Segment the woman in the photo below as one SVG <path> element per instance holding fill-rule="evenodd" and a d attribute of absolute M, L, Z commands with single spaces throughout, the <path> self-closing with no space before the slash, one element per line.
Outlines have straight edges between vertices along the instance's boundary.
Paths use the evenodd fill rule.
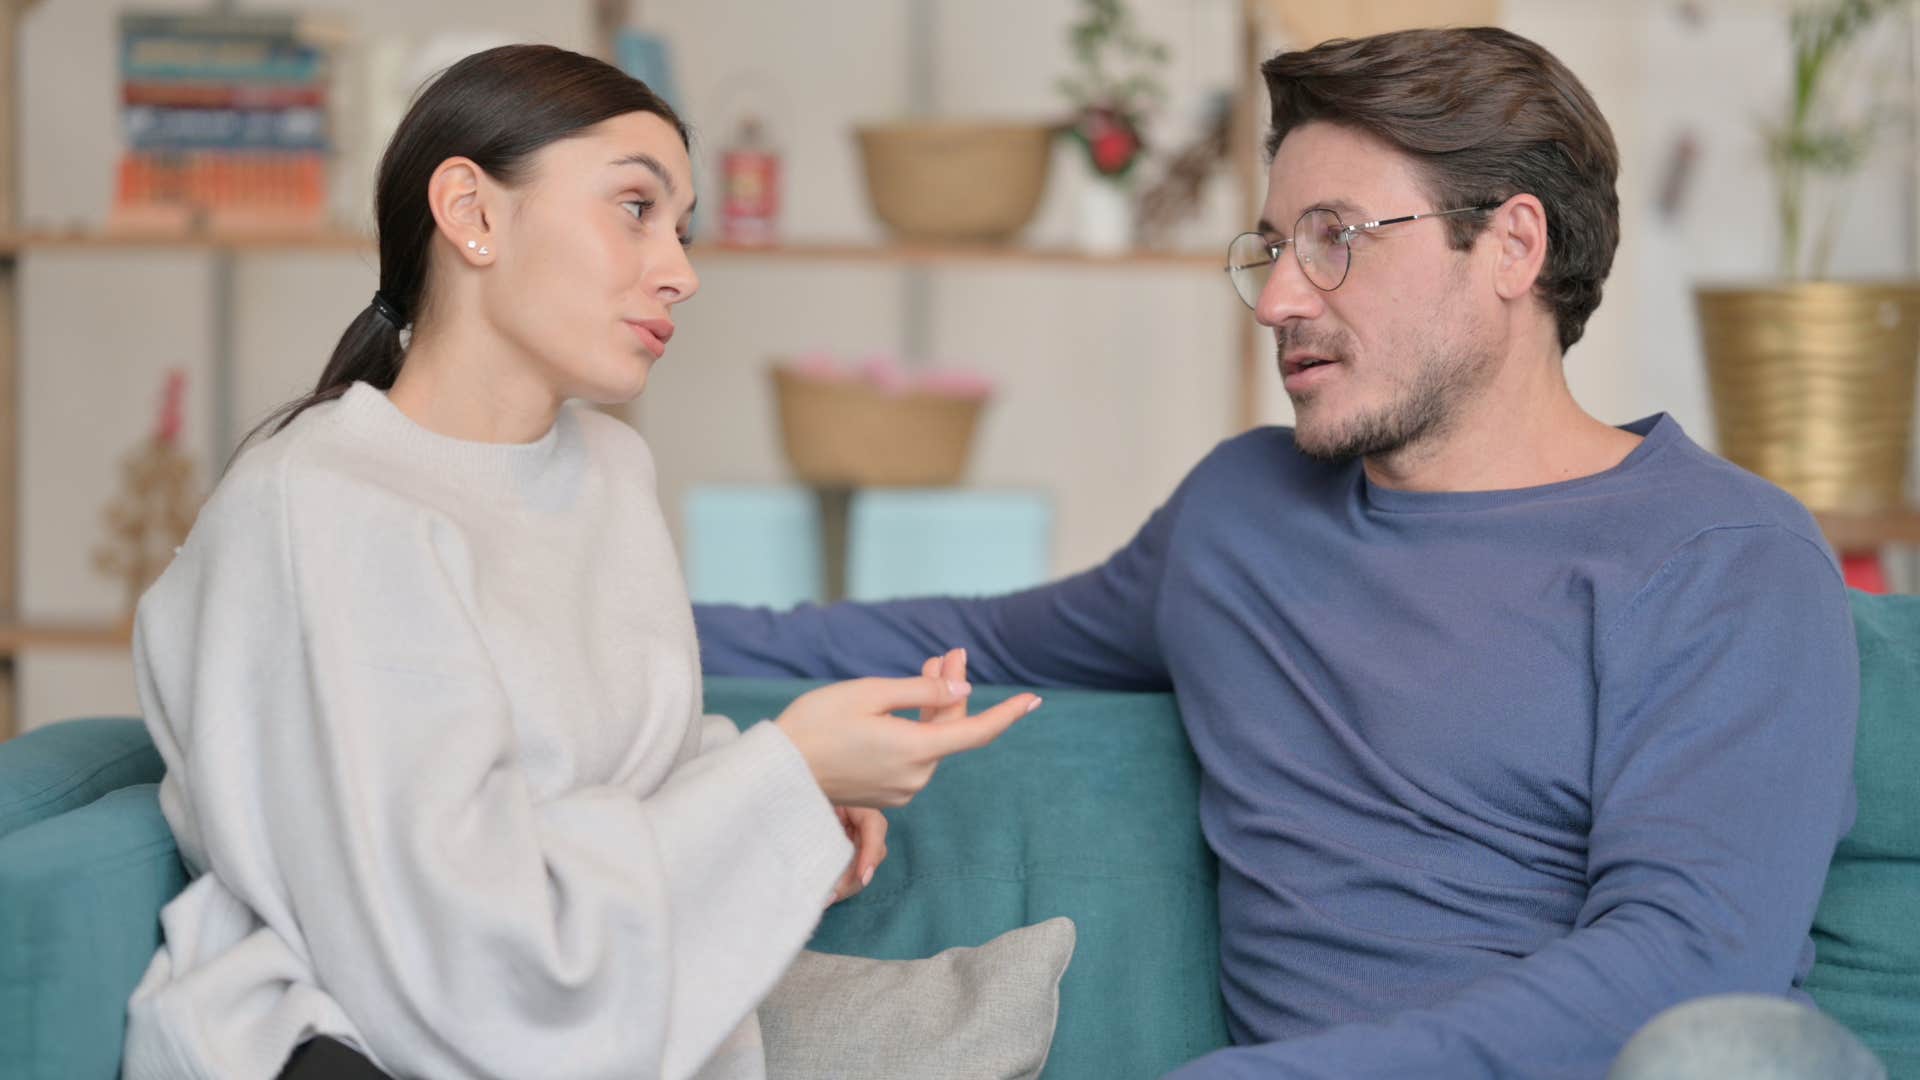
<path fill-rule="evenodd" d="M 807 939 L 824 904 L 863 885 L 884 853 L 883 807 L 911 799 L 944 755 L 987 743 L 1039 701 L 1027 694 L 969 718 L 962 656 L 929 659 L 922 678 L 841 683 L 801 698 L 776 720 L 739 735 L 724 718 L 703 719 L 692 617 L 656 501 L 649 451 L 632 429 L 567 399 L 620 403 L 638 395 L 673 334 L 672 309 L 698 289 L 683 246 L 694 203 L 685 126 L 644 86 L 603 63 L 554 48 L 516 45 L 459 62 L 420 96 L 391 140 L 377 180 L 380 290 L 343 336 L 316 388 L 234 464 L 175 561 L 140 604 L 134 650 L 145 716 L 168 767 L 160 801 L 195 880 L 163 913 L 164 942 L 129 1004 L 127 1078 L 339 1075 L 343 1062 L 370 1075 L 541 1077 L 757 1076 L 764 1072 L 752 1012 Z M 918 706 L 925 724 L 889 715 Z"/>

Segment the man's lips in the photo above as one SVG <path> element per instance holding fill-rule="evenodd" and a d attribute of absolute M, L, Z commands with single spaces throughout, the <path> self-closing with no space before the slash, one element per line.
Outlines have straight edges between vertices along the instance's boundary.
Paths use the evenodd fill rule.
<path fill-rule="evenodd" d="M 1283 356 L 1281 363 L 1282 375 L 1288 376 L 1323 365 L 1333 364 L 1339 362 L 1329 357 L 1310 353 L 1296 353 Z"/>
<path fill-rule="evenodd" d="M 1340 361 L 1325 356 L 1308 353 L 1296 353 L 1283 356 L 1280 363 L 1284 389 L 1291 395 L 1301 394 L 1335 377 L 1342 366 Z"/>
<path fill-rule="evenodd" d="M 674 332 L 674 325 L 669 319 L 657 319 L 623 320 L 645 348 L 658 360 L 665 354 L 667 344 Z"/>

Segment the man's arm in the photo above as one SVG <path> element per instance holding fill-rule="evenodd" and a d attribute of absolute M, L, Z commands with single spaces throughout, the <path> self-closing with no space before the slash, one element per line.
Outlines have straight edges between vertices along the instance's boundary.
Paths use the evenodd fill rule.
<path fill-rule="evenodd" d="M 1162 691 L 1170 685 L 1155 633 L 1155 612 L 1170 539 L 1183 497 L 1178 491 L 1127 544 L 1102 565 L 1057 582 L 1005 596 L 977 599 L 927 598 L 868 604 L 844 603 L 825 607 L 803 606 L 789 612 L 715 605 L 694 606 L 703 667 L 711 675 L 831 678 L 917 673 L 926 658 L 959 646 L 967 648 L 969 678 L 986 683 Z"/>
<path fill-rule="evenodd" d="M 1596 673 L 1599 701 L 1586 903 L 1569 935 L 1480 979 L 1441 1004 L 1280 1043 L 1229 1049 L 1200 1059 L 1175 1074 L 1188 1080 L 1234 1077 L 1601 1077 L 1626 1039 L 1655 1013 L 1689 998 L 1728 992 L 1784 993 L 1798 976 L 1829 859 L 1853 817 L 1851 770 L 1859 690 L 1853 626 L 1845 592 L 1828 554 L 1812 542 L 1775 526 L 1713 530 L 1694 539 L 1656 574 L 1599 645 Z"/>

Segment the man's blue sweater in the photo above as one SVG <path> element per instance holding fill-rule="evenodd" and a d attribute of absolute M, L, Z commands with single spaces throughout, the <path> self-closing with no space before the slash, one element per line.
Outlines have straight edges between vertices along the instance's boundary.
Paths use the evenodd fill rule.
<path fill-rule="evenodd" d="M 975 682 L 1173 690 L 1203 771 L 1200 820 L 1219 861 L 1223 988 L 1235 1047 L 1200 1059 L 1181 1077 L 1600 1077 L 1628 1035 L 1663 1008 L 1695 995 L 1739 991 L 1793 994 L 1812 961 L 1809 929 L 1829 858 L 1852 818 L 1851 764 L 1859 685 L 1852 625 L 1839 570 L 1806 511 L 1781 491 L 1703 451 L 1664 415 L 1628 427 L 1645 438 L 1617 468 L 1579 480 L 1508 492 L 1410 493 L 1371 485 L 1358 463 L 1325 465 L 1298 454 L 1287 429 L 1262 429 L 1221 444 L 1128 544 L 1099 568 L 1008 597 L 804 608 L 788 614 L 714 606 L 695 610 L 709 673 L 835 677 L 917 672 L 924 657 L 965 645 Z"/>

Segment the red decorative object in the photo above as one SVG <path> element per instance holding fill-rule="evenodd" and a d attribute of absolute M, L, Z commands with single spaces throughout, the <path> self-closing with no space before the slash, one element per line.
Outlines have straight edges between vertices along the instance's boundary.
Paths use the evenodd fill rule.
<path fill-rule="evenodd" d="M 723 242 L 730 245 L 765 246 L 777 242 L 780 207 L 780 156 L 767 139 L 757 118 L 748 117 L 742 124 L 736 139 L 724 151 L 721 158 L 722 188 L 721 225 Z"/>
<path fill-rule="evenodd" d="M 1868 593 L 1883 594 L 1889 590 L 1881 558 L 1877 552 L 1841 554 L 1841 561 L 1844 581 L 1849 586 Z"/>

